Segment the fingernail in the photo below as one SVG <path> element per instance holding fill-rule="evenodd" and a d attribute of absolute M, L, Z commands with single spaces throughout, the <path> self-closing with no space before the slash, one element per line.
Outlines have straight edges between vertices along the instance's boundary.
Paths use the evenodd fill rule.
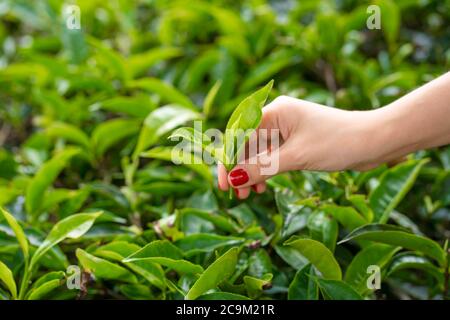
<path fill-rule="evenodd" d="M 239 197 L 239 189 L 234 189 L 235 194 L 238 199 Z"/>
<path fill-rule="evenodd" d="M 246 171 L 242 169 L 238 169 L 231 171 L 232 172 L 228 175 L 230 176 L 230 181 L 233 186 L 239 186 L 244 184 L 249 181 L 249 177 Z"/>

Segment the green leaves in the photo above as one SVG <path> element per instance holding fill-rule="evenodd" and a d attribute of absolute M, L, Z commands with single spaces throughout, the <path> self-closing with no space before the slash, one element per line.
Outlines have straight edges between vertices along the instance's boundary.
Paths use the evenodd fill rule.
<path fill-rule="evenodd" d="M 184 252 L 166 240 L 158 240 L 150 243 L 141 249 L 127 257 L 123 262 L 146 261 L 156 263 L 174 270 L 181 273 L 195 274 L 203 272 L 203 268 L 200 266 L 183 259 Z"/>
<path fill-rule="evenodd" d="M 353 1 L 290 1 L 287 8 L 274 1 L 229 2 L 214 0 L 186 4 L 182 1 L 77 1 L 83 14 L 81 31 L 61 28 L 61 1 L 49 0 L 35 1 L 15 0 L 2 9 L 0 28 L 0 123 L 0 299 L 72 299 L 78 293 L 66 290 L 65 280 L 76 279 L 64 271 L 73 262 L 86 270 L 82 279 L 82 299 L 293 299 L 443 299 L 447 269 L 450 149 L 446 147 L 416 152 L 409 160 L 390 168 L 386 164 L 364 173 L 349 171 L 336 172 L 290 171 L 268 179 L 268 189 L 262 196 L 252 191 L 247 200 L 229 199 L 216 187 L 218 171 L 213 162 L 222 162 L 229 171 L 242 160 L 244 146 L 261 125 L 262 109 L 272 96 L 284 95 L 355 112 L 381 108 L 435 76 L 448 71 L 450 53 L 443 38 L 448 28 L 446 11 L 417 1 L 374 0 L 373 7 Z M 382 296 L 367 287 L 367 279 L 373 279 L 371 264 L 381 267 Z M 366 30 L 374 11 L 380 9 L 381 30 Z M 411 18 L 419 14 L 427 18 L 411 23 Z M 277 80 L 277 88 L 272 93 L 273 79 Z M 89 272 L 94 281 L 84 278 Z"/>
<path fill-rule="evenodd" d="M 4 263 L 0 261 L 0 279 L 6 286 L 10 292 L 12 296 L 13 300 L 17 298 L 17 290 L 16 285 L 12 272 Z"/>
<path fill-rule="evenodd" d="M 360 293 L 364 293 L 367 289 L 367 280 L 370 275 L 368 272 L 368 267 L 374 265 L 378 266 L 381 269 L 389 262 L 392 257 L 399 249 L 399 248 L 379 243 L 375 243 L 362 249 L 353 259 L 346 271 L 345 278 L 345 282 L 352 286 L 356 290 Z"/>
<path fill-rule="evenodd" d="M 136 276 L 126 269 L 116 264 L 110 262 L 104 259 L 96 257 L 88 253 L 81 249 L 76 249 L 76 255 L 84 269 L 92 273 L 97 277 L 101 279 L 112 280 L 117 280 L 126 282 L 131 283 L 137 283 L 137 279 Z"/>
<path fill-rule="evenodd" d="M 59 287 L 64 283 L 64 279 L 65 275 L 64 272 L 59 271 L 57 272 L 51 272 L 46 274 L 37 280 L 30 289 L 29 293 L 27 295 L 26 300 L 37 300 L 45 298 L 50 292 Z"/>
<path fill-rule="evenodd" d="M 273 79 L 265 86 L 243 100 L 236 108 L 231 115 L 227 123 L 226 129 L 231 131 L 231 136 L 225 140 L 225 152 L 226 158 L 223 162 L 227 169 L 230 170 L 235 165 L 241 149 L 250 136 L 247 132 L 245 135 L 245 139 L 236 144 L 234 141 L 236 133 L 232 130 L 242 130 L 246 132 L 250 129 L 250 133 L 254 131 L 259 126 L 262 116 L 262 109 L 268 97 L 268 95 L 273 85 Z M 225 137 L 228 137 L 227 132 Z"/>
<path fill-rule="evenodd" d="M 375 3 L 380 7 L 380 11 L 382 28 L 383 32 L 388 43 L 391 48 L 395 43 L 398 36 L 400 25 L 400 11 L 397 4 L 391 0 L 380 0 Z"/>
<path fill-rule="evenodd" d="M 238 248 L 232 248 L 216 260 L 203 272 L 190 289 L 186 295 L 185 299 L 189 300 L 193 300 L 209 290 L 215 288 L 218 284 L 227 279 L 231 276 L 234 271 L 237 262 L 237 258 L 239 250 Z"/>
<path fill-rule="evenodd" d="M 357 292 L 344 282 L 337 280 L 330 280 L 317 278 L 316 280 L 319 287 L 325 299 L 332 300 L 362 300 L 362 298 Z"/>
<path fill-rule="evenodd" d="M 429 161 L 427 160 L 411 160 L 401 164 L 385 172 L 382 176 L 378 185 L 372 192 L 369 197 L 369 203 L 374 212 L 374 221 L 376 222 L 385 223 L 388 219 L 391 212 L 400 202 L 411 188 L 419 173 L 423 165 Z"/>
<path fill-rule="evenodd" d="M 176 241 L 174 244 L 182 250 L 187 256 L 195 254 L 201 252 L 211 252 L 221 247 L 226 246 L 233 246 L 240 244 L 245 240 L 242 238 L 216 235 L 212 234 L 202 234 L 198 233 L 200 234 L 195 234 L 184 237 Z"/>
<path fill-rule="evenodd" d="M 351 240 L 368 240 L 401 247 L 412 250 L 417 250 L 434 259 L 442 266 L 445 264 L 446 253 L 444 251 L 437 243 L 427 238 L 410 233 L 408 230 L 391 225 L 381 224 L 370 224 L 356 229 L 338 243 L 341 244 Z"/>
<path fill-rule="evenodd" d="M 317 300 L 319 296 L 318 286 L 314 278 L 314 274 L 313 265 L 309 264 L 298 270 L 289 286 L 288 297 L 289 300 Z"/>
<path fill-rule="evenodd" d="M 102 123 L 96 127 L 92 134 L 92 145 L 94 149 L 95 154 L 100 157 L 110 148 L 117 143 L 122 140 L 137 133 L 139 129 L 140 122 L 132 119 L 113 119 Z"/>
<path fill-rule="evenodd" d="M 201 114 L 179 105 L 166 105 L 150 113 L 145 120 L 133 155 L 134 159 L 138 157 L 140 153 L 153 144 L 163 135 L 169 132 L 178 126 L 188 121 L 189 121 L 201 118 Z"/>
<path fill-rule="evenodd" d="M 54 156 L 54 157 L 43 165 L 31 181 L 27 189 L 25 203 L 26 208 L 29 214 L 34 217 L 38 214 L 42 201 L 41 201 L 48 187 L 50 186 L 67 164 L 70 159 L 79 153 L 79 149 L 71 148 L 67 148 Z"/>
<path fill-rule="evenodd" d="M 3 216 L 12 229 L 20 246 L 24 256 L 24 260 L 28 260 L 29 254 L 29 247 L 28 240 L 22 228 L 11 214 L 2 208 L 0 206 L 0 212 Z"/>
<path fill-rule="evenodd" d="M 75 239 L 80 237 L 88 231 L 94 223 L 95 219 L 101 215 L 101 212 L 94 213 L 82 213 L 70 216 L 62 220 L 55 225 L 54 226 L 42 244 L 40 245 L 31 258 L 30 271 L 42 257 L 46 253 L 54 246 L 62 241 L 67 238 L 71 239 Z"/>
<path fill-rule="evenodd" d="M 230 117 L 227 124 L 223 144 L 222 146 L 215 147 L 209 143 L 210 139 L 201 133 L 189 128 L 181 128 L 171 134 L 170 138 L 180 137 L 184 139 L 212 155 L 218 161 L 222 162 L 229 171 L 237 162 L 240 152 L 242 148 L 248 140 L 252 132 L 259 126 L 262 115 L 262 109 L 268 97 L 268 95 L 273 85 L 273 79 L 264 87 L 255 92 L 243 100 L 236 108 Z"/>
<path fill-rule="evenodd" d="M 54 138 L 61 138 L 79 145 L 89 150 L 90 146 L 90 141 L 88 136 L 81 130 L 77 127 L 66 123 L 60 122 L 53 122 L 46 130 L 46 134 Z"/>
<path fill-rule="evenodd" d="M 195 110 L 196 108 L 190 99 L 171 85 L 165 82 L 155 78 L 145 78 L 147 79 L 136 80 L 131 82 L 130 85 L 131 88 L 136 88 L 143 89 L 149 92 L 154 93 L 161 97 L 162 100 L 168 103 L 183 106 L 189 109 Z"/>
<path fill-rule="evenodd" d="M 339 265 L 335 259 L 331 251 L 327 248 L 321 243 L 317 241 L 309 239 L 300 239 L 293 237 L 287 241 L 283 244 L 294 248 L 299 251 L 302 255 L 308 259 L 311 263 L 322 275 L 325 279 L 340 280 L 342 277 L 342 273 Z"/>

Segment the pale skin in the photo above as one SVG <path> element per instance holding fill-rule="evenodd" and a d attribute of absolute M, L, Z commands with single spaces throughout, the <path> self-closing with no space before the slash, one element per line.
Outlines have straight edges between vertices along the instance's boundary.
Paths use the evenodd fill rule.
<path fill-rule="evenodd" d="M 415 90 L 385 107 L 368 111 L 347 111 L 281 95 L 263 108 L 263 115 L 260 128 L 279 130 L 283 142 L 279 148 L 279 165 L 276 174 L 294 170 L 332 171 L 353 170 L 364 171 L 395 160 L 416 151 L 450 144 L 450 72 L 447 73 Z M 223 191 L 227 191 L 231 186 L 240 200 L 248 197 L 252 188 L 255 193 L 263 193 L 266 189 L 265 181 L 272 176 L 261 174 L 259 157 L 263 154 L 259 153 L 253 161 L 244 161 L 237 165 L 231 172 L 242 168 L 248 176 L 248 181 L 240 185 L 233 184 L 233 179 L 222 164 L 218 164 L 218 186 Z"/>

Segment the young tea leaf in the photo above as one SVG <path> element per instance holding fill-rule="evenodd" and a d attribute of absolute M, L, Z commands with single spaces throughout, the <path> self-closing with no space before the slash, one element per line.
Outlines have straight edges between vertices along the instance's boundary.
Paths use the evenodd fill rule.
<path fill-rule="evenodd" d="M 198 279 L 191 288 L 184 299 L 189 300 L 193 300 L 197 298 L 209 290 L 215 288 L 218 284 L 227 279 L 231 276 L 234 271 L 236 266 L 239 249 L 237 248 L 233 248 L 229 250 L 215 261 L 202 273 Z"/>

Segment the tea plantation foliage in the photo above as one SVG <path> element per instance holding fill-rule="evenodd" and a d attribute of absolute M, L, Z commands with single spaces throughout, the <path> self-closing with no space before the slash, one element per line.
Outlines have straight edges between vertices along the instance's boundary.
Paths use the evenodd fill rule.
<path fill-rule="evenodd" d="M 275 79 L 268 101 L 282 94 L 346 109 L 373 109 L 384 105 L 450 69 L 450 1 L 384 0 L 375 2 L 381 10 L 381 30 L 366 28 L 368 1 L 240 1 L 76 0 L 81 12 L 81 30 L 68 30 L 60 0 L 0 0 L 0 266 L 0 299 L 397 299 L 444 299 L 448 288 L 448 247 L 450 212 L 450 147 L 418 152 L 394 167 L 383 166 L 367 172 L 291 172 L 270 179 L 268 192 L 240 202 L 217 189 L 214 165 L 175 165 L 169 160 L 174 143 L 166 138 L 176 129 L 200 118 L 206 128 L 224 128 L 232 111 L 245 97 Z M 365 282 L 376 285 L 376 266 L 380 269 L 381 289 L 375 290 Z"/>

